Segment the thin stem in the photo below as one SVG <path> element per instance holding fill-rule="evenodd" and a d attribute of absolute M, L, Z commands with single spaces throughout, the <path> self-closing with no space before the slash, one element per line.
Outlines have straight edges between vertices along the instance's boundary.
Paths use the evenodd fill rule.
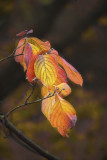
<path fill-rule="evenodd" d="M 0 59 L 0 62 L 2 62 L 11 58 L 18 56 L 23 55 L 23 52 L 25 47 L 24 45 L 23 50 L 21 54 L 15 55 L 14 54 L 16 51 L 18 49 L 26 43 L 26 37 L 24 43 L 15 49 L 14 50 L 11 55 L 8 56 L 2 59 Z"/>
<path fill-rule="evenodd" d="M 27 104 L 34 91 L 34 87 L 36 86 L 32 86 L 32 90 L 28 97 L 26 98 L 25 103 L 26 104 Z"/>
<path fill-rule="evenodd" d="M 25 106 L 27 106 L 38 102 L 51 97 L 55 95 L 56 92 L 54 90 L 54 93 L 50 94 L 49 92 L 49 95 L 43 98 L 30 102 L 26 101 L 28 102 L 25 101 L 25 103 L 21 105 L 15 107 L 6 114 L 6 118 L 7 117 L 13 112 L 16 110 Z"/>
<path fill-rule="evenodd" d="M 11 123 L 4 115 L 0 115 L 0 121 L 5 127 L 9 129 L 9 131 L 15 135 L 17 137 L 23 142 L 27 145 L 34 151 L 35 151 L 40 155 L 48 159 L 49 160 L 61 160 L 50 153 L 46 150 L 45 150 L 35 143 L 33 141 L 23 134 L 24 133 L 17 128 L 16 127 L 16 126 Z"/>

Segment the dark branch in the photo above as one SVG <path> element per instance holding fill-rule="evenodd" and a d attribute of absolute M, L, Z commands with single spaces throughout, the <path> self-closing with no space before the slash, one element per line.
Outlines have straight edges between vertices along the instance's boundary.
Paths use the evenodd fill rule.
<path fill-rule="evenodd" d="M 31 150 L 38 153 L 40 155 L 48 159 L 49 160 L 61 160 L 50 153 L 46 150 L 45 150 L 35 143 L 30 139 L 26 136 L 17 128 L 3 115 L 0 115 L 0 122 L 14 135 L 19 139 L 22 141 L 20 142 L 22 142 L 26 145 L 30 147 L 30 151 Z"/>

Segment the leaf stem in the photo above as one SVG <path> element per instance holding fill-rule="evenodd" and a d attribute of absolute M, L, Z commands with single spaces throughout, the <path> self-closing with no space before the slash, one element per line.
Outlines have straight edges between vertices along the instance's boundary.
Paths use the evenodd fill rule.
<path fill-rule="evenodd" d="M 48 96 L 44 97 L 45 98 L 38 99 L 34 101 L 30 102 L 29 103 L 27 99 L 27 102 L 26 100 L 24 104 L 17 106 L 10 110 L 6 115 L 7 118 L 12 112 L 14 112 L 16 110 L 25 106 L 27 106 L 38 102 L 51 97 L 55 95 L 56 91 L 52 92 L 54 93 L 49 93 Z"/>

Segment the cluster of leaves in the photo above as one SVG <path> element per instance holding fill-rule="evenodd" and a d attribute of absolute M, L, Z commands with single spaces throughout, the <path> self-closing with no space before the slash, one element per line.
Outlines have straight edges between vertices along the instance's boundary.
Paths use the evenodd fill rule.
<path fill-rule="evenodd" d="M 60 57 L 58 52 L 54 49 L 53 49 L 48 41 L 44 42 L 39 39 L 34 37 L 30 37 L 30 38 L 25 37 L 20 40 L 17 49 L 15 53 L 15 60 L 21 64 L 26 72 L 26 79 L 33 85 L 38 81 L 42 83 L 43 87 L 42 85 L 41 93 L 44 99 L 42 101 L 42 111 L 43 113 L 47 118 L 50 122 L 52 126 L 58 129 L 59 133 L 63 136 L 68 137 L 68 133 L 67 135 L 68 130 L 72 128 L 75 124 L 77 119 L 76 114 L 76 112 L 73 106 L 63 98 L 71 93 L 71 89 L 67 82 L 67 77 L 73 82 L 77 84 L 82 86 L 83 80 L 80 74 L 74 67 L 61 57 Z"/>

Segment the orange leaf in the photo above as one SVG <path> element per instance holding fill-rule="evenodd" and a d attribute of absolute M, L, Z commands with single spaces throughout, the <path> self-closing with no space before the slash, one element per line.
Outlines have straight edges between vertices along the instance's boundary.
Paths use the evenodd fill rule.
<path fill-rule="evenodd" d="M 76 114 L 76 112 L 72 105 L 70 103 L 58 96 L 58 97 L 54 105 L 52 105 L 54 106 L 50 108 L 52 109 L 48 111 L 50 112 L 49 120 L 52 126 L 57 128 L 59 132 L 62 136 L 68 137 L 67 131 L 69 130 L 67 129 L 71 129 L 75 124 L 77 119 Z"/>
<path fill-rule="evenodd" d="M 58 60 L 57 58 L 59 64 L 62 65 L 66 72 L 69 79 L 73 82 L 82 86 L 83 82 L 83 80 L 80 73 L 70 64 L 68 62 L 62 58 L 63 57 L 58 56 Z"/>
<path fill-rule="evenodd" d="M 52 96 L 52 97 L 44 99 L 42 102 L 42 111 L 43 113 L 47 118 L 49 121 L 50 113 L 50 112 L 55 102 L 55 96 Z M 48 94 L 44 96 L 45 98 Z"/>
<path fill-rule="evenodd" d="M 36 77 L 46 86 L 51 86 L 55 83 L 57 76 L 57 67 L 58 69 L 57 63 L 53 57 L 50 57 L 52 56 L 47 54 L 45 55 L 39 55 L 35 62 L 34 67 Z"/>

